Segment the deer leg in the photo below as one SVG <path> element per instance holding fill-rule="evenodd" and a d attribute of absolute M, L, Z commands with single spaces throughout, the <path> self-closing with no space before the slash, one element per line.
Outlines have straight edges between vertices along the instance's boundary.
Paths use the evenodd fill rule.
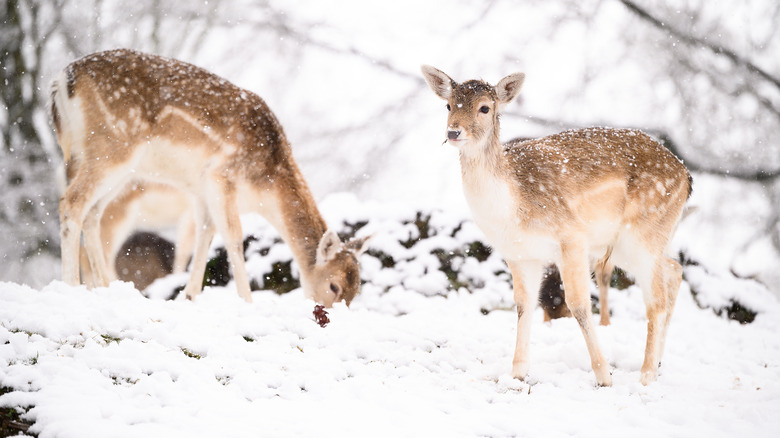
<path fill-rule="evenodd" d="M 86 285 L 89 289 L 97 287 L 97 285 L 90 265 L 88 256 L 84 245 L 80 245 L 79 252 L 80 250 L 79 259 L 79 267 L 81 283 Z"/>
<path fill-rule="evenodd" d="M 194 246 L 195 226 L 195 222 L 191 211 L 187 211 L 181 217 L 177 226 L 177 233 L 174 257 L 173 272 L 176 273 L 185 272 L 193 251 Z"/>
<path fill-rule="evenodd" d="M 226 183 L 221 187 L 215 188 L 220 194 L 209 198 L 220 200 L 210 210 L 218 231 L 223 238 L 238 295 L 250 304 L 252 300 L 244 257 L 243 236 L 238 209 L 235 189 L 233 185 Z"/>
<path fill-rule="evenodd" d="M 214 225 L 209 215 L 208 210 L 205 204 L 201 202 L 197 202 L 195 208 L 196 227 L 195 228 L 195 250 L 192 263 L 192 269 L 189 280 L 185 288 L 185 296 L 190 299 L 194 299 L 202 290 L 206 266 L 208 259 L 208 251 L 215 232 Z"/>
<path fill-rule="evenodd" d="M 647 336 L 644 360 L 641 369 L 640 382 L 645 385 L 657 380 L 658 367 L 660 359 L 659 354 L 663 328 L 666 319 L 668 299 L 662 257 L 654 257 L 649 265 L 652 269 L 642 275 L 637 276 L 637 281 L 642 289 L 646 307 L 647 327 Z"/>
<path fill-rule="evenodd" d="M 106 260 L 103 249 L 104 243 L 101 238 L 101 232 L 100 221 L 103 211 L 100 207 L 100 201 L 89 211 L 85 219 L 83 231 L 84 235 L 84 247 L 88 260 L 94 285 L 98 287 L 103 287 L 107 286 L 110 280 Z"/>
<path fill-rule="evenodd" d="M 600 317 L 600 325 L 607 326 L 610 324 L 610 314 L 608 302 L 608 292 L 612 273 L 614 268 L 608 259 L 609 255 L 597 263 L 595 275 L 599 293 Z"/>
<path fill-rule="evenodd" d="M 512 274 L 514 299 L 518 317 L 516 345 L 513 360 L 512 376 L 521 380 L 526 377 L 529 369 L 529 362 L 528 355 L 532 317 L 538 299 L 537 294 L 543 270 L 543 264 L 535 261 L 512 261 L 506 260 Z"/>
<path fill-rule="evenodd" d="M 665 275 L 667 290 L 667 312 L 661 335 L 659 358 L 659 365 L 663 356 L 666 336 L 668 328 L 681 284 L 683 272 L 682 267 L 677 261 L 667 257 L 664 261 L 666 264 L 666 270 Z"/>
<path fill-rule="evenodd" d="M 72 193 L 66 191 L 60 201 L 60 225 L 62 273 L 63 281 L 70 285 L 75 286 L 80 283 L 80 273 L 79 269 L 81 233 L 83 224 L 83 213 L 84 207 L 81 202 L 76 201 Z"/>
<path fill-rule="evenodd" d="M 646 348 L 644 361 L 641 370 L 641 376 L 640 380 L 643 385 L 647 385 L 657 379 L 658 369 L 663 353 L 666 333 L 682 278 L 682 269 L 678 262 L 662 256 L 657 259 L 653 270 L 650 288 L 651 293 L 645 293 L 646 309 L 648 319 Z"/>
<path fill-rule="evenodd" d="M 111 188 L 102 181 L 102 173 L 97 169 L 80 169 L 80 172 L 75 175 L 61 198 L 59 207 L 60 219 L 62 273 L 63 281 L 74 286 L 80 284 L 81 236 L 88 215 L 99 199 Z M 91 258 L 89 248 L 85 248 L 87 256 Z M 93 279 L 99 273 L 92 272 Z M 100 181 L 100 184 L 95 184 L 94 181 Z M 82 175 L 89 175 L 88 179 Z M 99 282 L 101 278 L 94 279 Z"/>
<path fill-rule="evenodd" d="M 102 233 L 103 216 L 108 205 L 125 189 L 112 191 L 112 187 L 124 188 L 126 184 L 126 179 L 110 178 L 101 185 L 106 188 L 89 211 L 84 221 L 84 243 L 92 273 L 93 278 L 97 286 L 108 286 L 109 282 L 117 278 L 113 267 L 109 267 L 109 257 L 112 263 L 115 254 L 111 254 L 111 247 L 113 243 L 110 238 L 107 240 L 103 238 L 106 234 Z M 120 219 L 125 221 L 129 218 L 126 214 Z M 116 174 L 122 175 L 121 171 Z"/>
<path fill-rule="evenodd" d="M 612 381 L 608 363 L 602 353 L 597 340 L 594 326 L 591 319 L 591 312 L 590 295 L 588 291 L 588 283 L 590 276 L 590 271 L 586 247 L 583 243 L 562 243 L 561 247 L 562 253 L 561 273 L 565 290 L 566 303 L 579 325 L 584 336 L 591 360 L 591 365 L 596 377 L 597 384 L 601 386 L 611 386 Z"/>

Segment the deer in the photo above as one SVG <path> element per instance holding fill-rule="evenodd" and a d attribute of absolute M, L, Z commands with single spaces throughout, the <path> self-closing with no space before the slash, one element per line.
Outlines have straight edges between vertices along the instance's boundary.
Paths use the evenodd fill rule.
<path fill-rule="evenodd" d="M 337 233 L 328 228 L 297 164 L 281 124 L 262 98 L 204 69 L 182 61 L 125 49 L 90 54 L 67 65 L 53 81 L 51 115 L 63 156 L 67 185 L 59 204 L 63 282 L 74 286 L 79 284 L 79 249 L 82 232 L 87 256 L 99 286 L 107 283 L 99 223 L 107 205 L 132 183 L 163 184 L 187 194 L 191 200 L 195 225 L 194 248 L 190 275 L 183 292 L 191 300 L 201 293 L 209 246 L 216 232 L 223 237 L 238 296 L 252 303 L 244 257 L 240 213 L 257 212 L 279 231 L 299 266 L 302 288 L 306 296 L 328 307 L 339 301 L 348 305 L 361 289 L 358 258 L 365 248 L 367 237 L 342 242 Z"/>
<path fill-rule="evenodd" d="M 463 191 L 474 220 L 491 244 L 504 258 L 511 272 L 517 316 L 517 334 L 511 376 L 523 380 L 528 376 L 531 317 L 536 304 L 535 295 L 545 266 L 553 262 L 560 270 L 565 290 L 565 302 L 579 326 L 584 337 L 597 385 L 612 386 L 611 369 L 600 348 L 592 320 L 588 285 L 592 265 L 606 273 L 613 264 L 630 272 L 643 292 L 647 321 L 647 334 L 644 359 L 640 372 L 640 381 L 644 386 L 656 381 L 670 319 L 682 279 L 682 266 L 669 255 L 669 242 L 692 189 L 692 179 L 684 164 L 666 148 L 639 130 L 599 127 L 570 130 L 537 139 L 503 144 L 499 140 L 501 110 L 517 97 L 526 76 L 521 72 L 503 77 L 495 86 L 481 80 L 469 80 L 459 84 L 439 69 L 424 65 L 421 72 L 432 91 L 447 103 L 446 143 L 456 147 L 459 153 Z"/>

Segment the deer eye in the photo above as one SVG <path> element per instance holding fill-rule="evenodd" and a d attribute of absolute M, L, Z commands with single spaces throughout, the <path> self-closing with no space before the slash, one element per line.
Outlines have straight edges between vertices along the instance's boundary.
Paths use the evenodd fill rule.
<path fill-rule="evenodd" d="M 451 107 L 449 103 L 448 105 L 447 103 L 446 108 L 448 111 L 451 111 Z"/>
<path fill-rule="evenodd" d="M 330 283 L 330 289 L 334 294 L 338 295 L 338 294 L 340 290 L 339 286 L 334 283 Z"/>
<path fill-rule="evenodd" d="M 478 110 L 482 113 L 487 114 L 489 112 L 490 108 L 488 106 L 484 105 Z"/>

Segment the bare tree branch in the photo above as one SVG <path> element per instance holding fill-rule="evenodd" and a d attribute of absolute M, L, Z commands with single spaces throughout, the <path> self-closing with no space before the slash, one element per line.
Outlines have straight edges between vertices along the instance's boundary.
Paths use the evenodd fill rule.
<path fill-rule="evenodd" d="M 349 55 L 354 56 L 384 70 L 424 86 L 424 81 L 421 75 L 398 69 L 393 65 L 389 61 L 374 57 L 367 53 L 353 46 L 344 48 L 340 48 L 328 43 L 311 38 L 308 34 L 299 31 L 291 26 L 283 19 L 274 19 L 276 20 L 256 21 L 252 24 L 261 30 L 271 30 L 277 34 L 283 36 L 301 44 L 321 49 L 333 53 Z"/>
<path fill-rule="evenodd" d="M 618 0 L 623 4 L 631 11 L 654 26 L 670 34 L 689 45 L 693 45 L 707 48 L 712 52 L 723 56 L 729 59 L 736 65 L 743 67 L 770 82 L 776 87 L 780 89 L 780 78 L 776 77 L 734 51 L 716 43 L 692 35 L 684 32 L 666 23 L 653 15 L 646 9 L 638 5 L 634 1 L 628 0 Z"/>

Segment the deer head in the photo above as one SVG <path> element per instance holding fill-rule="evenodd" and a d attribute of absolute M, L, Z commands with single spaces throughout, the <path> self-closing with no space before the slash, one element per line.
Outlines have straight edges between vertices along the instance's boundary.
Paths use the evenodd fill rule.
<path fill-rule="evenodd" d="M 446 106 L 449 113 L 447 123 L 447 142 L 459 148 L 462 152 L 467 153 L 495 137 L 497 141 L 499 130 L 499 114 L 502 108 L 513 100 L 519 93 L 525 77 L 523 73 L 517 73 L 509 75 L 499 81 L 497 85 L 493 86 L 481 80 L 470 80 L 463 83 L 457 83 L 442 71 L 430 66 L 423 66 L 422 71 L 426 81 L 435 94 L 447 102 Z"/>
<path fill-rule="evenodd" d="M 302 285 L 312 296 L 315 301 L 329 308 L 335 303 L 344 301 L 348 307 L 360 289 L 359 267 L 357 258 L 366 248 L 366 244 L 370 236 L 351 240 L 346 243 L 342 242 L 334 231 L 328 230 L 323 236 L 317 248 L 315 265 L 309 276 L 311 284 Z"/>

